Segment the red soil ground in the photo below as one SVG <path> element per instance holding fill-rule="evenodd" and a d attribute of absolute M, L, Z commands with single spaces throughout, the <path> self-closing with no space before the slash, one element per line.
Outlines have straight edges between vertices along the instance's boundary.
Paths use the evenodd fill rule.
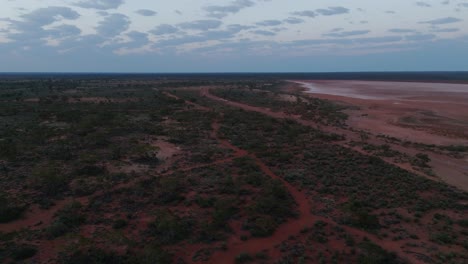
<path fill-rule="evenodd" d="M 361 81 L 303 81 L 295 83 L 301 84 L 303 89 L 314 97 L 330 100 L 348 105 L 357 106 L 361 109 L 346 112 L 350 115 L 348 125 L 354 128 L 370 132 L 375 135 L 382 134 L 404 140 L 426 144 L 447 145 L 463 145 L 468 146 L 468 84 L 437 83 L 401 82 Z M 429 163 L 438 177 L 445 182 L 468 192 L 468 157 L 456 158 L 427 152 L 433 162 Z M 397 150 L 413 155 L 419 151 L 399 146 L 394 146 Z"/>
<path fill-rule="evenodd" d="M 361 111 L 352 111 L 349 125 L 358 129 L 369 130 L 375 134 L 383 134 L 420 143 L 444 145 L 455 144 L 468 144 L 468 84 L 421 83 L 415 82 L 338 81 L 310 81 L 308 82 L 297 82 L 303 84 L 306 93 L 310 93 L 315 97 L 342 102 L 360 107 Z"/>
<path fill-rule="evenodd" d="M 311 214 L 311 200 L 304 192 L 297 189 L 277 175 L 258 158 L 252 154 L 233 145 L 228 141 L 218 137 L 219 124 L 216 120 L 212 125 L 212 132 L 211 136 L 226 148 L 231 149 L 234 153 L 230 158 L 218 160 L 209 164 L 205 164 L 179 169 L 181 171 L 189 171 L 193 169 L 229 162 L 238 157 L 247 156 L 251 157 L 265 174 L 282 182 L 297 203 L 298 217 L 290 220 L 279 227 L 273 235 L 267 238 L 252 238 L 246 241 L 240 241 L 240 226 L 232 222 L 232 227 L 235 232 L 227 241 L 227 251 L 215 251 L 208 263 L 233 263 L 236 256 L 244 252 L 253 254 L 265 250 L 269 251 L 270 256 L 275 257 L 280 255 L 279 249 L 274 247 L 286 240 L 292 235 L 298 235 L 303 228 L 311 227 L 318 220 L 336 226 L 337 224 L 331 219 Z M 53 220 L 54 214 L 73 199 L 65 199 L 48 210 L 44 210 L 34 207 L 27 213 L 23 220 L 16 221 L 10 224 L 0 224 L 0 231 L 12 231 L 30 227 L 34 229 L 47 227 Z M 405 241 L 382 240 L 374 235 L 358 229 L 346 226 L 340 226 L 355 238 L 362 238 L 366 237 L 386 250 L 397 253 L 400 257 L 414 263 L 423 263 L 417 257 L 419 253 L 407 250 L 403 246 Z M 259 112 L 277 118 L 292 118 L 305 125 L 317 127 L 313 122 L 302 120 L 298 117 L 279 112 L 273 112 L 264 108 L 251 106 L 236 102 L 228 101 L 210 94 L 207 87 L 200 91 L 204 96 L 222 103 L 249 111 Z M 39 244 L 39 252 L 50 252 L 36 257 L 35 261 L 44 262 L 54 257 L 49 253 L 57 251 L 59 240 Z M 203 245 L 189 245 L 181 253 L 188 262 L 192 262 L 191 258 L 195 252 L 203 247 Z M 114 186 L 111 190 L 132 186 L 139 179 L 135 179 L 130 182 Z M 86 205 L 91 198 L 103 194 L 99 192 L 90 196 L 79 199 L 82 204 Z M 209 108 L 187 101 L 185 102 L 198 109 L 206 111 L 213 111 Z M 331 241 L 336 250 L 344 250 L 343 245 Z M 331 132 L 348 132 L 333 128 L 323 128 Z M 179 98 L 167 92 L 166 95 L 179 99 Z M 350 138 L 357 135 L 349 134 Z M 142 225 L 148 225 L 146 220 Z M 170 171 L 166 174 L 174 173 Z"/>

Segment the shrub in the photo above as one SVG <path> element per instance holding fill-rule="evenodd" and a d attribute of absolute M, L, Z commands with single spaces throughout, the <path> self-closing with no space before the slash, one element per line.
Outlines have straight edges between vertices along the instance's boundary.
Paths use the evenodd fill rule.
<path fill-rule="evenodd" d="M 129 223 L 125 220 L 123 219 L 119 219 L 115 221 L 114 222 L 112 226 L 115 229 L 120 229 L 125 228 L 128 224 Z"/>
<path fill-rule="evenodd" d="M 228 199 L 221 199 L 216 202 L 214 208 L 215 206 L 215 209 L 212 214 L 213 220 L 212 225 L 213 223 L 213 226 L 219 229 L 224 228 L 222 229 L 227 228 L 226 221 L 227 221 L 234 215 L 238 212 L 238 208 L 234 205 L 236 204 L 234 200 Z"/>
<path fill-rule="evenodd" d="M 55 195 L 60 192 L 64 191 L 68 186 L 69 179 L 63 174 L 53 165 L 45 165 L 45 166 L 37 168 L 33 171 L 33 174 L 37 187 L 41 189 L 45 194 L 50 195 Z"/>
<path fill-rule="evenodd" d="M 78 227 L 85 222 L 86 218 L 81 212 L 82 205 L 78 202 L 72 202 L 67 205 L 61 210 L 57 213 L 54 221 L 50 227 L 48 227 L 47 232 L 53 238 L 61 236 L 69 232 Z"/>
<path fill-rule="evenodd" d="M 240 254 L 236 256 L 235 261 L 236 264 L 237 264 L 247 263 L 252 261 L 255 259 L 248 253 L 240 253 Z"/>
<path fill-rule="evenodd" d="M 184 186 L 182 180 L 176 176 L 161 178 L 159 181 L 158 188 L 157 186 L 155 191 L 156 199 L 155 203 L 168 204 L 174 202 L 179 202 L 185 198 L 180 194 L 184 192 Z"/>
<path fill-rule="evenodd" d="M 431 236 L 431 240 L 439 244 L 453 244 L 455 240 L 455 237 L 451 234 L 443 232 L 439 233 L 433 234 Z"/>
<path fill-rule="evenodd" d="M 18 144 L 11 140 L 0 139 L 0 159 L 3 158 L 11 160 L 15 160 L 16 159 L 18 154 L 19 154 L 18 148 Z"/>
<path fill-rule="evenodd" d="M 0 193 L 0 223 L 5 223 L 10 222 L 17 219 L 21 217 L 26 208 L 26 206 L 22 206 L 14 205 L 12 201 L 8 198 L 6 194 L 2 193 Z"/>
<path fill-rule="evenodd" d="M 37 248 L 33 246 L 29 245 L 19 245 L 12 250 L 11 257 L 15 260 L 23 260 L 28 259 L 34 256 L 37 252 Z"/>
<path fill-rule="evenodd" d="M 457 224 L 463 227 L 468 227 L 468 219 L 464 219 L 457 221 Z"/>
<path fill-rule="evenodd" d="M 254 219 L 251 219 L 251 221 L 249 221 L 248 228 L 252 236 L 257 237 L 267 237 L 273 234 L 278 224 L 275 221 L 272 217 L 268 216 L 259 216 Z"/>
<path fill-rule="evenodd" d="M 137 256 L 130 259 L 125 263 L 127 264 L 159 264 L 172 263 L 173 256 L 159 247 L 154 245 L 150 245 L 144 249 L 143 253 Z"/>
<path fill-rule="evenodd" d="M 192 231 L 192 221 L 177 216 L 168 211 L 162 210 L 157 212 L 157 219 L 149 224 L 149 233 L 157 238 L 157 241 L 163 244 L 173 244 L 187 238 L 191 235 Z"/>
<path fill-rule="evenodd" d="M 80 250 L 76 251 L 69 255 L 63 256 L 59 261 L 59 263 L 64 264 L 83 264 L 87 263 L 98 264 L 105 264 L 109 263 L 116 264 L 121 264 L 125 263 L 123 258 L 119 256 L 113 252 L 108 252 L 101 249 L 96 249 L 92 248 L 87 250 Z"/>
<path fill-rule="evenodd" d="M 401 263 L 396 254 L 392 252 L 392 253 L 386 251 L 379 246 L 367 240 L 365 240 L 359 244 L 359 248 L 360 248 L 362 252 L 358 258 L 358 263 L 369 264 L 397 264 Z"/>

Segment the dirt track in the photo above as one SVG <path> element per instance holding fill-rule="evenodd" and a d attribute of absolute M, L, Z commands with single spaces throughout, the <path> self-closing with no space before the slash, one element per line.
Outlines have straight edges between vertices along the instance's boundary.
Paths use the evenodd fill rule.
<path fill-rule="evenodd" d="M 254 254 L 263 250 L 273 249 L 275 245 L 277 245 L 286 240 L 292 235 L 299 234 L 303 228 L 310 227 L 317 221 L 322 221 L 335 226 L 338 224 L 331 219 L 311 214 L 309 200 L 304 192 L 301 192 L 289 183 L 277 175 L 257 157 L 253 154 L 232 145 L 229 141 L 220 139 L 218 135 L 219 123 L 216 121 L 212 124 L 213 130 L 212 134 L 222 145 L 230 148 L 236 153 L 243 153 L 254 159 L 256 163 L 262 171 L 264 173 L 274 179 L 280 180 L 284 185 L 297 203 L 299 214 L 298 218 L 290 220 L 279 227 L 272 236 L 265 238 L 252 238 L 246 241 L 241 241 L 238 236 L 231 236 L 227 243 L 227 251 L 216 251 L 208 263 L 223 263 L 230 264 L 234 263 L 235 257 L 241 253 L 250 253 Z M 424 263 L 415 256 L 419 253 L 409 253 L 403 250 L 399 242 L 391 241 L 384 241 L 378 238 L 374 235 L 358 229 L 347 226 L 340 226 L 347 232 L 361 238 L 366 237 L 386 250 L 397 253 L 401 258 L 409 260 L 412 263 Z M 290 118 L 292 117 L 280 112 L 272 112 L 266 109 L 247 105 L 241 103 L 229 101 L 210 94 L 208 88 L 203 88 L 200 93 L 206 97 L 223 103 L 232 106 L 244 109 L 242 110 L 259 112 L 277 118 Z M 312 122 L 302 120 L 298 119 L 308 125 L 312 125 Z"/>

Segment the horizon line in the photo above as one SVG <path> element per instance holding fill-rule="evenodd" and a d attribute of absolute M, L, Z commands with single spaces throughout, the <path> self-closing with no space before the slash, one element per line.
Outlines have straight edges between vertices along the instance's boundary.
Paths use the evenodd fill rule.
<path fill-rule="evenodd" d="M 434 70 L 428 71 L 420 70 L 422 71 L 395 71 L 391 70 L 389 71 L 322 71 L 313 71 L 309 72 L 305 71 L 289 71 L 270 71 L 260 71 L 244 72 L 240 71 L 212 72 L 151 72 L 133 72 L 101 71 L 103 72 L 97 71 L 62 71 L 64 72 L 58 71 L 43 72 L 39 71 L 11 72 L 0 72 L 0 75 L 7 74 L 319 74 L 360 73 L 468 73 L 468 70 L 463 70 L 449 71 L 445 70 L 435 71 Z"/>

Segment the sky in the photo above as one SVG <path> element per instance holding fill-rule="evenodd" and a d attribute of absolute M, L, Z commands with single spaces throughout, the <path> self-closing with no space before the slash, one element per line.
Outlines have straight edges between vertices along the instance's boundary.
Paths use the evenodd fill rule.
<path fill-rule="evenodd" d="M 0 17 L 0 72 L 253 72 L 320 72 L 361 71 L 468 71 L 468 0 L 427 0 L 423 1 L 401 0 L 313 0 L 155 0 L 1 0 Z"/>

